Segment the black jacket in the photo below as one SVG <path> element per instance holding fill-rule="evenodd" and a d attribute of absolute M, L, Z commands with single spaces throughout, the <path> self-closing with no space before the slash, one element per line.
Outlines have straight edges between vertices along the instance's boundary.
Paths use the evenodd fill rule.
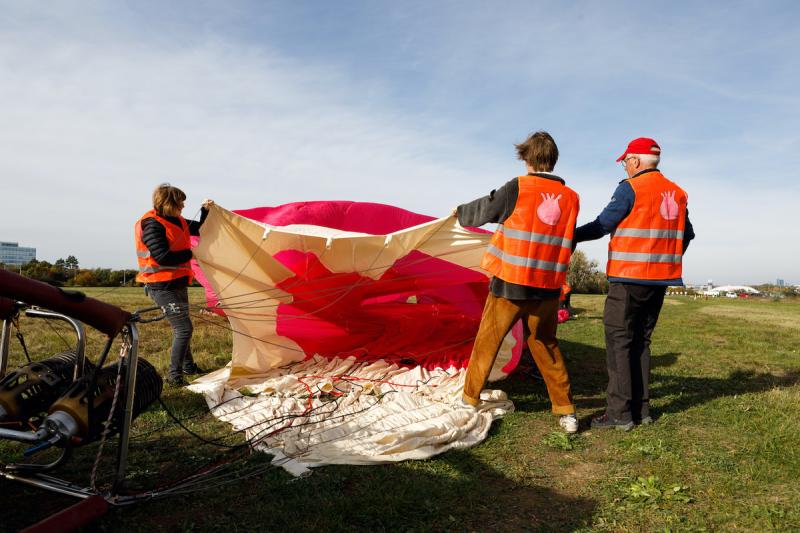
<path fill-rule="evenodd" d="M 142 221 L 142 241 L 148 249 L 152 257 L 158 264 L 166 266 L 173 266 L 188 262 L 192 259 L 192 253 L 190 249 L 175 251 L 170 251 L 170 245 L 166 235 L 166 230 L 162 224 L 152 217 Z M 188 276 L 165 282 L 157 282 L 149 283 L 148 287 L 155 289 L 175 289 L 188 286 Z M 191 236 L 199 236 L 199 230 L 208 214 L 207 209 L 201 207 L 201 216 L 199 221 L 187 220 Z M 162 216 L 166 220 L 180 227 L 180 221 L 178 217 Z"/>

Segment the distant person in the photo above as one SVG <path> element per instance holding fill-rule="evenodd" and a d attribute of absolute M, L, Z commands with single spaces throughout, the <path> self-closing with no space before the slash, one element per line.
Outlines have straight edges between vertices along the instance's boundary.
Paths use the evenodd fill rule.
<path fill-rule="evenodd" d="M 565 281 L 560 290 L 559 303 L 559 307 L 557 313 L 558 323 L 560 324 L 565 322 L 570 319 L 572 311 L 570 306 L 571 294 L 571 288 L 567 282 Z"/>
<path fill-rule="evenodd" d="M 190 345 L 193 329 L 189 313 L 188 288 L 193 279 L 190 263 L 192 256 L 190 235 L 197 236 L 213 201 L 205 199 L 201 211 L 200 221 L 186 220 L 181 215 L 186 195 L 178 188 L 165 183 L 158 186 L 152 194 L 153 209 L 144 214 L 135 224 L 135 236 L 139 273 L 136 280 L 145 284 L 145 292 L 164 310 L 172 328 L 173 336 L 168 377 L 168 383 L 174 386 L 187 385 L 185 375 L 202 374 L 206 372 L 194 363 Z"/>
<path fill-rule="evenodd" d="M 572 289 L 570 285 L 565 281 L 561 288 L 560 292 L 559 303 L 559 309 L 563 309 L 569 311 L 567 312 L 572 313 L 571 303 Z"/>
<path fill-rule="evenodd" d="M 628 431 L 637 423 L 648 424 L 652 422 L 649 400 L 650 360 L 650 345 L 667 286 L 682 285 L 682 257 L 695 235 L 688 216 L 686 192 L 658 171 L 661 148 L 652 138 L 639 138 L 632 141 L 617 161 L 621 162 L 628 178 L 620 182 L 609 203 L 596 220 L 576 229 L 575 242 L 594 240 L 611 233 L 606 273 L 610 284 L 604 311 L 604 322 L 607 356 L 608 383 L 606 412 L 591 421 L 592 428 L 616 428 Z"/>
<path fill-rule="evenodd" d="M 570 390 L 570 381 L 556 337 L 559 296 L 570 260 L 573 234 L 579 209 L 579 197 L 561 178 L 552 173 L 558 158 L 558 148 L 549 133 L 541 131 L 533 134 L 524 142 L 516 146 L 519 159 L 525 162 L 528 174 L 513 179 L 487 196 L 458 207 L 456 213 L 460 224 L 473 227 L 491 223 L 499 223 L 481 265 L 493 276 L 466 374 L 462 405 L 479 406 L 480 397 L 503 340 L 517 320 L 523 319 L 528 345 L 546 385 L 554 413 L 560 416 L 559 423 L 568 434 L 578 432 L 578 422 Z"/>

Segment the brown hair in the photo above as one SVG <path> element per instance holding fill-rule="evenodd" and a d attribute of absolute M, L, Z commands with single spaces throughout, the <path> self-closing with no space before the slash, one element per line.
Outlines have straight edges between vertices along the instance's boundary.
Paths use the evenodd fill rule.
<path fill-rule="evenodd" d="M 515 145 L 519 159 L 526 162 L 534 171 L 545 172 L 551 172 L 555 166 L 558 159 L 558 149 L 554 140 L 546 131 L 537 131 L 529 136 L 523 143 Z"/>
<path fill-rule="evenodd" d="M 153 206 L 156 212 L 160 216 L 170 216 L 176 211 L 180 211 L 180 203 L 186 200 L 186 195 L 183 191 L 176 187 L 172 186 L 168 183 L 161 183 L 154 191 L 152 196 Z"/>

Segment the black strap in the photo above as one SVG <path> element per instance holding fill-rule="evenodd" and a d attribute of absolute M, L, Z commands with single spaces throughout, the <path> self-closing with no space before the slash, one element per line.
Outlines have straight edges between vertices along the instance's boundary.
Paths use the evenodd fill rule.
<path fill-rule="evenodd" d="M 16 331 L 16 336 L 22 348 L 28 363 L 32 362 L 27 349 L 24 337 L 19 327 L 18 319 L 16 319 L 11 321 Z"/>

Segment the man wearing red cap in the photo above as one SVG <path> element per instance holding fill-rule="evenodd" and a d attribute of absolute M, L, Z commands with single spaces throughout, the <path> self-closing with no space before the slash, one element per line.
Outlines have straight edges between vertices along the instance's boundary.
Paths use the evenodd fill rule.
<path fill-rule="evenodd" d="M 661 149 L 654 139 L 639 138 L 632 141 L 617 161 L 623 165 L 628 178 L 620 182 L 609 203 L 596 220 L 575 229 L 575 241 L 580 242 L 598 239 L 611 232 L 606 273 L 610 284 L 604 311 L 608 380 L 606 413 L 592 420 L 592 428 L 615 428 L 628 431 L 637 423 L 648 424 L 653 421 L 649 405 L 650 343 L 667 287 L 671 285 L 682 285 L 682 256 L 695 235 L 688 216 L 687 195 L 678 185 L 664 177 L 658 169 Z"/>

